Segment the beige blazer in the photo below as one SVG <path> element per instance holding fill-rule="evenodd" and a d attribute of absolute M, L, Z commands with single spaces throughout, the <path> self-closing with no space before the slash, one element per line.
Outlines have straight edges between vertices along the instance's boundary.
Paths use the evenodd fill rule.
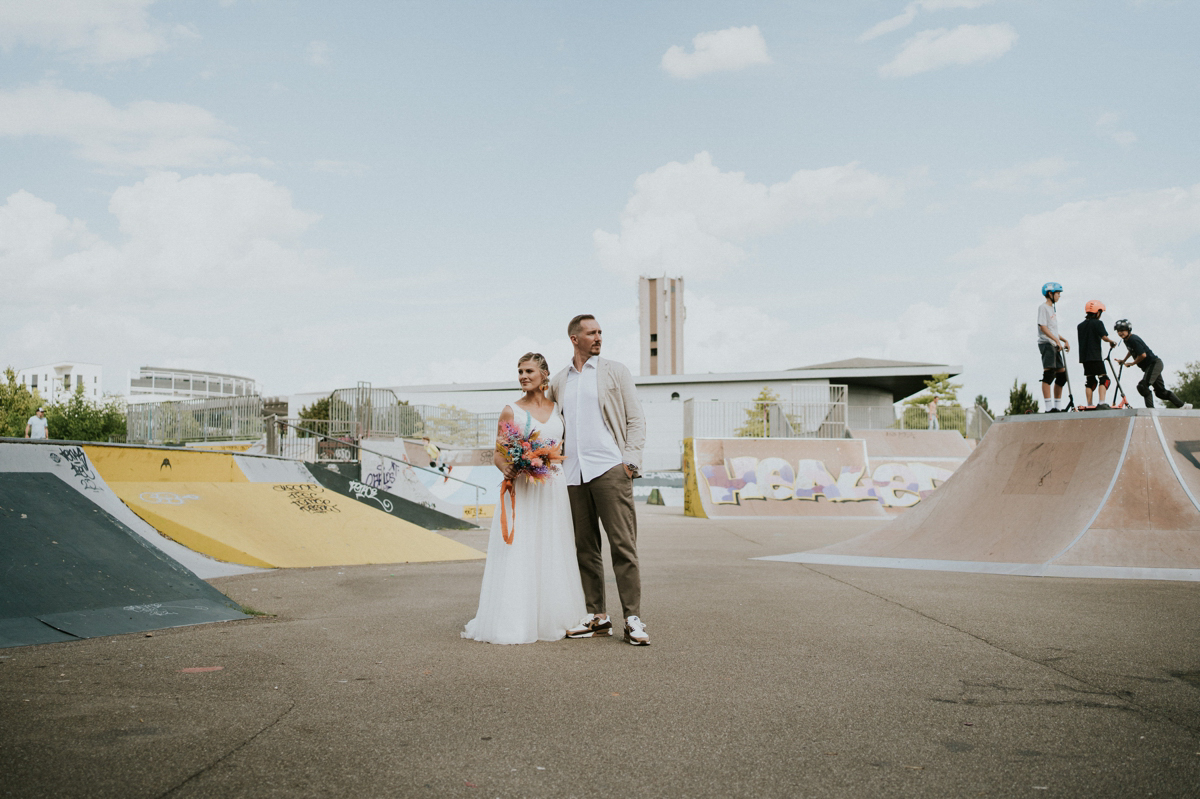
<path fill-rule="evenodd" d="M 602 417 L 622 454 L 623 461 L 631 466 L 635 477 L 639 476 L 646 434 L 645 419 L 631 374 L 624 364 L 598 357 L 597 368 L 597 384 Z M 562 407 L 561 395 L 566 385 L 569 366 L 554 375 L 551 379 L 547 396 Z"/>

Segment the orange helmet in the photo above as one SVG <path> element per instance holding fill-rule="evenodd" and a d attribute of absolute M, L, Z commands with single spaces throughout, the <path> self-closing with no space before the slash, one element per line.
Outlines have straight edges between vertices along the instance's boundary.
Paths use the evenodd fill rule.
<path fill-rule="evenodd" d="M 1085 305 L 1085 313 L 1097 313 L 1106 310 L 1106 306 L 1098 300 L 1089 300 Z"/>

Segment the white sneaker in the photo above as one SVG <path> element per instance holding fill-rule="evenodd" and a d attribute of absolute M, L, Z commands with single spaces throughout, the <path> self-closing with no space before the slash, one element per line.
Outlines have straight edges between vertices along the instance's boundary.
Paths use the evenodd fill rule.
<path fill-rule="evenodd" d="M 595 614 L 588 613 L 583 618 L 578 626 L 566 630 L 566 638 L 586 638 L 612 635 L 612 624 L 610 618 L 598 619 Z"/>
<path fill-rule="evenodd" d="M 1185 403 L 1181 406 L 1181 409 L 1189 410 L 1194 408 L 1192 403 Z"/>
<path fill-rule="evenodd" d="M 646 625 L 637 615 L 626 617 L 624 637 L 626 642 L 636 646 L 645 646 L 650 644 L 650 640 L 648 635 L 645 630 Z"/>

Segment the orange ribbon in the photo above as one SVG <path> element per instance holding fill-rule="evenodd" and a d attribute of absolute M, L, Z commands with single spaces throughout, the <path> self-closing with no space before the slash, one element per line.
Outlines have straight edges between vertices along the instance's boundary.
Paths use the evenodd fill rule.
<path fill-rule="evenodd" d="M 513 481 L 510 479 L 505 479 L 501 485 L 500 500 L 502 537 L 506 544 L 511 545 L 515 534 L 515 493 Z M 512 508 L 514 530 L 509 531 L 507 515 L 507 508 L 504 503 L 504 498 L 506 493 L 509 495 Z"/>

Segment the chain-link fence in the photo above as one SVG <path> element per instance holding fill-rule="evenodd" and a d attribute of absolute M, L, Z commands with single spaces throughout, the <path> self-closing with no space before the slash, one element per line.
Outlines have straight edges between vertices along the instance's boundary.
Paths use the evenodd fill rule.
<path fill-rule="evenodd" d="M 807 392 L 806 396 L 812 396 L 811 401 L 708 401 L 689 399 L 684 401 L 684 438 L 778 437 L 783 438 L 844 438 L 847 427 L 846 385 L 817 386 L 819 393 Z"/>
<path fill-rule="evenodd" d="M 126 408 L 126 443 L 177 443 L 257 439 L 263 435 L 263 402 L 260 396 L 170 401 L 130 404 Z"/>
<path fill-rule="evenodd" d="M 356 388 L 338 389 L 330 396 L 330 418 L 328 428 L 321 431 L 329 435 L 361 438 L 365 437 L 428 438 L 440 446 L 459 447 L 489 447 L 494 443 L 499 412 L 477 414 L 449 405 L 410 405 L 401 402 L 391 390 L 373 389 L 369 383 L 360 383 Z"/>

